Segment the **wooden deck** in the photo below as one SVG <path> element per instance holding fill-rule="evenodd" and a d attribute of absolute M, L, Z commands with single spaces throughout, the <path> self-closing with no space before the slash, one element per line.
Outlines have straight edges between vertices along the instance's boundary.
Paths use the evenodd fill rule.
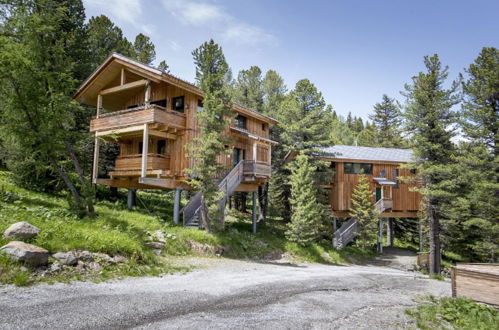
<path fill-rule="evenodd" d="M 452 287 L 452 293 L 453 297 L 465 297 L 476 301 L 493 305 L 499 308 L 499 264 L 458 264 L 451 269 Z"/>

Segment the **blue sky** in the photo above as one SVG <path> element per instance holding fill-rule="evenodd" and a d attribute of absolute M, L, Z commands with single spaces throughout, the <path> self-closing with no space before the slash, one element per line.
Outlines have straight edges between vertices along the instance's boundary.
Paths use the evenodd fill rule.
<path fill-rule="evenodd" d="M 156 46 L 156 64 L 164 58 L 169 65 L 172 73 L 192 82 L 195 74 L 191 51 L 203 42 L 212 38 L 221 45 L 234 74 L 255 64 L 264 70 L 274 69 L 282 75 L 289 90 L 300 79 L 309 78 L 339 114 L 345 115 L 350 111 L 355 115 L 367 118 L 374 104 L 380 100 L 383 93 L 403 101 L 400 92 L 412 76 L 423 69 L 422 59 L 424 55 L 438 53 L 443 63 L 450 67 L 450 77 L 454 78 L 474 60 L 484 46 L 499 47 L 499 1 L 487 0 L 462 1 L 458 0 L 363 0 L 338 1 L 234 0 L 83 0 L 87 11 L 87 17 L 104 14 L 111 18 L 131 40 L 140 32 L 149 35 Z"/>

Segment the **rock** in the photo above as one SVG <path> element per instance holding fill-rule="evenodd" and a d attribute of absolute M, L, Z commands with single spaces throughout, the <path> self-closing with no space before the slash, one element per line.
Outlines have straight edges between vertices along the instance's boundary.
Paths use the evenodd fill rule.
<path fill-rule="evenodd" d="M 79 260 L 78 260 L 77 264 L 76 269 L 80 271 L 83 271 L 85 267 L 85 263 L 83 261 Z"/>
<path fill-rule="evenodd" d="M 166 238 L 164 234 L 161 230 L 156 230 L 151 236 L 154 242 L 155 241 L 163 243 L 166 243 Z"/>
<path fill-rule="evenodd" d="M 120 255 L 117 255 L 112 258 L 114 264 L 115 263 L 125 263 L 129 260 L 125 257 Z"/>
<path fill-rule="evenodd" d="M 26 222 L 18 222 L 13 224 L 4 232 L 3 236 L 8 239 L 13 238 L 21 239 L 22 240 L 31 238 L 35 237 L 40 233 L 40 229 Z"/>
<path fill-rule="evenodd" d="M 191 249 L 192 250 L 200 254 L 205 255 L 212 255 L 221 256 L 226 254 L 230 252 L 231 251 L 230 247 L 217 246 L 213 246 L 193 241 L 188 241 L 189 245 Z"/>
<path fill-rule="evenodd" d="M 160 242 L 146 242 L 145 245 L 154 249 L 162 250 L 163 249 L 165 244 Z"/>
<path fill-rule="evenodd" d="M 88 265 L 88 267 L 92 270 L 96 272 L 100 272 L 102 270 L 102 266 L 97 262 L 90 262 Z"/>
<path fill-rule="evenodd" d="M 78 259 L 75 253 L 73 252 L 58 252 L 52 255 L 52 257 L 56 259 L 61 263 L 65 265 L 75 266 L 78 262 Z"/>
<path fill-rule="evenodd" d="M 162 252 L 162 250 L 160 249 L 153 249 L 152 251 L 155 255 L 159 256 Z"/>
<path fill-rule="evenodd" d="M 90 251 L 77 251 L 76 255 L 79 260 L 90 262 L 94 260 L 93 257 L 92 253 L 88 252 Z"/>
<path fill-rule="evenodd" d="M 57 261 L 53 263 L 50 266 L 49 271 L 52 272 L 57 272 L 61 270 L 62 268 L 62 266 L 60 262 Z"/>
<path fill-rule="evenodd" d="M 48 251 L 44 249 L 34 245 L 29 244 L 19 241 L 13 241 L 0 248 L 0 252 L 8 254 L 13 260 L 20 261 L 24 262 L 32 266 L 47 265 L 49 256 L 50 255 Z"/>
<path fill-rule="evenodd" d="M 108 263 L 113 263 L 113 258 L 111 258 L 108 254 L 102 253 L 93 253 L 92 255 L 94 260 L 99 260 Z"/>

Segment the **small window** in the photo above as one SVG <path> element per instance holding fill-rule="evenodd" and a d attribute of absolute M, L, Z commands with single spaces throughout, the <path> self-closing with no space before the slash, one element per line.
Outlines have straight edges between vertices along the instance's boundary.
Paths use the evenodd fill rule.
<path fill-rule="evenodd" d="M 385 178 L 386 178 L 386 171 L 385 170 L 381 170 L 380 173 L 380 177 Z"/>
<path fill-rule="evenodd" d="M 368 175 L 372 174 L 373 164 L 365 163 L 344 163 L 344 173 L 347 174 L 368 174 Z"/>
<path fill-rule="evenodd" d="M 245 129 L 247 128 L 247 118 L 241 115 L 237 115 L 235 118 L 235 125 L 240 128 Z"/>
<path fill-rule="evenodd" d="M 203 101 L 200 99 L 198 99 L 197 108 L 197 112 L 201 112 L 203 109 Z"/>
<path fill-rule="evenodd" d="M 143 142 L 139 142 L 138 145 L 138 154 L 142 154 L 143 146 Z"/>
<path fill-rule="evenodd" d="M 184 96 L 180 96 L 178 97 L 174 97 L 172 101 L 172 109 L 176 111 L 183 112 L 184 112 Z"/>
<path fill-rule="evenodd" d="M 151 102 L 151 104 L 157 105 L 162 107 L 166 108 L 167 104 L 167 103 L 166 99 L 161 99 L 163 100 L 159 100 Z"/>
<path fill-rule="evenodd" d="M 416 175 L 417 174 L 417 170 L 415 169 L 410 169 L 410 174 L 412 175 Z"/>
<path fill-rule="evenodd" d="M 166 152 L 166 140 L 158 140 L 157 147 L 157 154 L 164 155 Z"/>
<path fill-rule="evenodd" d="M 264 131 L 266 131 L 266 126 L 263 122 L 262 125 L 262 131 L 266 132 Z"/>

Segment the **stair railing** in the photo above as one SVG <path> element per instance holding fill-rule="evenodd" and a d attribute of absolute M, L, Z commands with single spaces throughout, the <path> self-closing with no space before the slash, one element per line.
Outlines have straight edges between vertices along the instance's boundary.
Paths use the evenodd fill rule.
<path fill-rule="evenodd" d="M 333 244 L 334 247 L 340 249 L 347 245 L 351 241 L 352 241 L 356 234 L 358 227 L 356 220 L 356 218 L 352 217 L 345 223 L 334 233 Z"/>

